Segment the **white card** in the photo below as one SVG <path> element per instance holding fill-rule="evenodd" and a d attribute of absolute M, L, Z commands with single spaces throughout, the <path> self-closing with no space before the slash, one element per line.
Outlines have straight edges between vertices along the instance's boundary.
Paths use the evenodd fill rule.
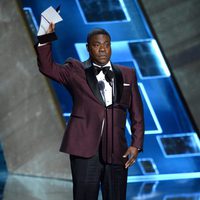
<path fill-rule="evenodd" d="M 55 24 L 63 20 L 62 18 L 55 9 L 51 6 L 50 7 L 46 9 L 46 10 L 41 13 L 41 18 L 39 30 L 37 35 L 42 35 L 46 34 L 47 31 L 49 27 L 49 25 L 51 22 Z"/>
<path fill-rule="evenodd" d="M 50 7 L 46 9 L 46 10 L 41 13 L 42 17 L 43 16 L 50 24 L 51 22 L 55 24 L 63 20 L 56 10 L 51 6 Z"/>

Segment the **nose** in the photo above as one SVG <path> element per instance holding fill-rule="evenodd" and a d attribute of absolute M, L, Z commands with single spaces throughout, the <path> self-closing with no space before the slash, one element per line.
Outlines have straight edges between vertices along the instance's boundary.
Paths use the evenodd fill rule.
<path fill-rule="evenodd" d="M 104 52 L 105 50 L 105 45 L 101 44 L 99 50 L 99 51 Z"/>

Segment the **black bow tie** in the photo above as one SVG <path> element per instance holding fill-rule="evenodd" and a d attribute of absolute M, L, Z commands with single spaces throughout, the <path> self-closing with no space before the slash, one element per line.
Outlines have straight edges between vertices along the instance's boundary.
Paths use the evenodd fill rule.
<path fill-rule="evenodd" d="M 97 75 L 102 71 L 104 74 L 107 74 L 108 70 L 109 72 L 110 67 L 109 66 L 105 67 L 103 67 L 93 66 L 93 68 L 96 76 Z"/>

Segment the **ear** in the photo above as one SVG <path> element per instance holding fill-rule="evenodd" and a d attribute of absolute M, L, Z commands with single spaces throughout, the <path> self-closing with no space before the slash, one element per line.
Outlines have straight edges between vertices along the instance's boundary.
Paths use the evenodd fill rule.
<path fill-rule="evenodd" d="M 87 42 L 86 46 L 88 53 L 89 51 L 89 46 Z"/>

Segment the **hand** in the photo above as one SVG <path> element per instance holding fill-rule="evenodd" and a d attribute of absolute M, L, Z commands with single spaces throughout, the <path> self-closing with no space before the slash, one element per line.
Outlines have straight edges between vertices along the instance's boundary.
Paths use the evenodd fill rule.
<path fill-rule="evenodd" d="M 47 31 L 47 34 L 52 33 L 55 31 L 55 24 L 54 23 L 50 23 L 49 27 Z"/>
<path fill-rule="evenodd" d="M 126 152 L 123 156 L 125 159 L 128 155 L 129 156 L 129 160 L 125 163 L 125 168 L 127 168 L 134 164 L 137 158 L 138 154 L 138 149 L 136 147 L 130 146 Z"/>

